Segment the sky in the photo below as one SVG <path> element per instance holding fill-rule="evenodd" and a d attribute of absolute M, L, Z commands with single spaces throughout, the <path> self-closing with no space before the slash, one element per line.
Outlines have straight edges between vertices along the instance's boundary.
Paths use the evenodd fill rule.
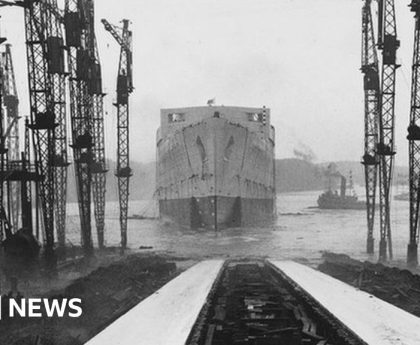
<path fill-rule="evenodd" d="M 116 159 L 116 110 L 114 106 L 119 47 L 100 22 L 101 17 L 117 25 L 124 17 L 132 21 L 134 53 L 134 91 L 131 97 L 130 155 L 133 161 L 149 162 L 155 159 L 155 138 L 160 119 L 160 108 L 167 108 L 206 105 L 207 100 L 216 97 L 216 104 L 240 106 L 271 107 L 272 123 L 276 129 L 276 158 L 294 157 L 294 149 L 312 149 L 318 162 L 345 160 L 359 160 L 363 154 L 363 89 L 360 69 L 361 23 L 362 0 L 100 0 L 95 2 L 97 21 L 96 30 L 104 76 L 106 144 L 108 158 Z M 408 145 L 406 134 L 409 115 L 411 68 L 414 19 L 408 7 L 409 1 L 396 0 L 398 34 L 401 44 L 398 54 L 398 62 L 402 65 L 397 74 L 396 125 L 397 165 L 408 165 Z M 0 31 L 12 45 L 21 103 L 21 115 L 28 115 L 28 105 L 23 10 L 19 8 L 0 8 Z"/>

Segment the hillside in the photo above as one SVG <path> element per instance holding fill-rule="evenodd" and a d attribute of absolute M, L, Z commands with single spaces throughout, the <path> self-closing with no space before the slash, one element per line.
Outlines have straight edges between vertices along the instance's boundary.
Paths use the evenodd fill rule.
<path fill-rule="evenodd" d="M 307 161 L 294 158 L 284 159 L 276 160 L 276 190 L 279 192 L 286 192 L 308 190 L 318 190 L 324 188 L 323 170 L 321 167 Z"/>
<path fill-rule="evenodd" d="M 131 162 L 131 167 L 133 171 L 133 175 L 130 181 L 130 199 L 132 200 L 151 199 L 155 189 L 155 162 L 147 163 Z M 105 198 L 109 201 L 113 201 L 118 200 L 118 193 L 117 180 L 114 174 L 117 165 L 112 161 L 108 161 L 108 170 L 106 187 L 107 193 Z M 69 169 L 68 196 L 68 202 L 77 202 L 77 194 L 75 184 L 74 170 L 71 165 Z"/>
<path fill-rule="evenodd" d="M 350 171 L 352 172 L 354 183 L 357 185 L 364 185 L 364 179 L 365 181 L 364 172 L 364 168 L 360 162 L 354 161 L 337 161 L 339 162 L 334 162 L 337 166 L 337 170 L 341 172 L 343 175 L 348 176 Z M 408 167 L 396 166 L 394 169 L 393 177 L 393 181 L 394 185 L 398 184 L 403 185 L 408 183 Z M 329 163 L 323 163 L 318 165 L 325 169 Z"/>

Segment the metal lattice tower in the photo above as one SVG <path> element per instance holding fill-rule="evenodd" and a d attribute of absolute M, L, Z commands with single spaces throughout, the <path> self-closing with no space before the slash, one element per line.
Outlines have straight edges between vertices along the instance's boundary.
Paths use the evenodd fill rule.
<path fill-rule="evenodd" d="M 44 178 L 39 186 L 40 199 L 41 199 L 44 230 L 45 253 L 48 265 L 52 266 L 55 265 L 54 249 L 54 203 L 55 171 L 54 167 L 55 147 L 55 130 L 57 125 L 55 117 L 55 113 L 52 89 L 52 85 L 48 71 L 48 59 L 47 42 L 45 32 L 47 18 L 45 2 L 33 0 L 25 0 L 23 4 L 25 16 L 25 22 L 29 85 L 31 122 L 28 127 L 33 130 L 33 139 L 35 155 L 35 160 L 38 172 Z"/>
<path fill-rule="evenodd" d="M 66 0 L 64 20 L 65 21 L 66 43 L 69 50 L 69 67 L 70 79 L 69 83 L 70 87 L 70 104 L 72 135 L 72 144 L 74 160 L 79 209 L 81 224 L 82 245 L 86 256 L 93 255 L 93 247 L 91 231 L 91 166 L 93 158 L 92 114 L 91 99 L 88 90 L 88 85 L 91 62 L 87 45 L 87 32 L 88 24 L 86 0 L 81 1 L 75 0 Z"/>
<path fill-rule="evenodd" d="M 66 79 L 64 50 L 65 50 L 62 27 L 60 19 L 57 15 L 58 7 L 56 0 L 47 0 L 46 19 L 46 37 L 48 52 L 48 71 L 51 82 L 52 99 L 54 112 L 57 125 L 55 129 L 55 135 L 54 158 L 53 162 L 55 177 L 55 220 L 57 232 L 57 239 L 60 247 L 65 247 L 65 231 L 66 209 L 67 179 L 67 168 L 69 164 L 67 157 L 67 139 L 66 108 Z"/>
<path fill-rule="evenodd" d="M 2 172 L 0 175 L 0 240 L 4 240 L 6 238 L 10 238 L 12 234 L 10 225 L 4 205 L 4 187 L 5 175 L 4 173 L 6 164 L 7 156 L 7 151 L 5 141 L 5 137 L 3 134 L 4 121 L 3 106 L 3 93 L 4 89 L 3 85 L 4 79 L 4 67 L 3 60 L 4 56 L 0 53 L 0 119 L 0 171 Z M 0 37 L 0 45 L 6 41 L 6 38 Z"/>
<path fill-rule="evenodd" d="M 392 182 L 393 164 L 395 152 L 394 132 L 395 88 L 396 70 L 399 66 L 396 63 L 396 53 L 400 43 L 397 38 L 395 15 L 394 0 L 378 0 L 379 12 L 379 17 L 378 46 L 382 53 L 382 65 L 381 88 L 379 123 L 379 141 L 376 152 L 379 158 L 379 163 L 380 229 L 379 260 L 383 261 L 387 260 L 387 250 L 389 250 L 389 259 L 393 258 L 390 216 L 390 191 Z"/>
<path fill-rule="evenodd" d="M 98 243 L 99 248 L 104 248 L 104 242 L 105 212 L 106 176 L 107 171 L 106 166 L 104 127 L 104 117 L 103 102 L 104 94 L 102 90 L 102 82 L 101 65 L 98 51 L 94 25 L 94 5 L 93 1 L 89 1 L 89 15 L 88 46 L 91 62 L 91 72 L 88 90 L 91 98 L 93 140 L 95 144 L 93 148 L 93 158 L 91 170 L 92 172 L 92 186 L 96 227 L 97 229 Z"/>
<path fill-rule="evenodd" d="M 16 86 L 15 76 L 10 44 L 5 44 L 5 53 L 2 53 L 3 69 L 3 81 L 2 85 L 3 89 L 3 95 L 4 105 L 6 112 L 4 119 L 9 132 L 6 138 L 7 158 L 8 162 L 18 161 L 20 157 L 19 138 L 19 126 L 18 122 L 19 116 L 19 108 L 18 110 L 19 101 Z M 16 182 L 7 182 L 7 196 L 8 212 L 13 230 L 17 231 L 19 227 L 19 213 L 20 197 L 19 184 Z"/>
<path fill-rule="evenodd" d="M 112 25 L 104 19 L 102 21 L 106 30 L 110 32 L 111 34 L 121 47 L 118 72 L 117 87 L 117 103 L 116 101 L 118 124 L 118 151 L 116 175 L 118 180 L 120 211 L 121 245 L 123 249 L 127 247 L 127 223 L 128 209 L 129 187 L 129 180 L 132 175 L 132 171 L 129 162 L 129 94 L 133 91 L 132 74 L 132 33 L 129 29 L 129 20 L 123 20 L 123 25 L 122 29 Z"/>
<path fill-rule="evenodd" d="M 55 219 L 57 234 L 58 245 L 63 248 L 65 247 L 66 198 L 67 192 L 67 169 L 69 165 L 67 155 L 67 138 L 66 103 L 66 78 L 63 31 L 61 22 L 61 18 L 57 15 L 58 11 L 57 0 L 46 0 L 46 9 L 45 13 L 46 19 L 46 42 L 48 53 L 47 62 L 48 72 L 51 83 L 52 100 L 52 104 L 57 126 L 55 129 L 55 141 L 53 162 L 55 178 L 55 184 L 54 188 L 55 194 Z"/>
<path fill-rule="evenodd" d="M 32 180 L 28 179 L 22 182 L 22 227 L 33 229 L 32 208 L 32 186 L 31 181 Z M 31 162 L 31 153 L 30 142 L 29 125 L 29 121 L 27 118 L 25 122 L 24 151 L 22 157 L 22 165 L 24 170 L 28 172 Z M 35 234 L 38 239 L 39 236 L 39 231 L 40 230 L 36 229 Z M 36 208 L 35 213 L 39 212 Z"/>
<path fill-rule="evenodd" d="M 362 163 L 365 171 L 365 183 L 368 231 L 367 236 L 367 253 L 374 253 L 374 235 L 373 237 L 374 224 L 378 162 L 376 155 L 376 149 L 378 141 L 378 137 L 379 89 L 379 71 L 377 51 L 372 18 L 371 5 L 371 0 L 365 0 L 362 12 L 362 65 L 361 70 L 364 76 L 364 86 L 365 102 L 364 111 L 365 115 L 364 119 L 365 127 L 364 133 L 365 137 L 364 144 L 364 154 Z"/>
<path fill-rule="evenodd" d="M 410 120 L 408 129 L 409 151 L 409 184 L 410 206 L 410 232 L 407 257 L 407 263 L 411 266 L 417 266 L 418 262 L 419 219 L 420 205 L 420 0 L 413 0 L 410 5 L 411 9 L 415 14 L 414 48 L 413 55 L 412 76 Z"/>

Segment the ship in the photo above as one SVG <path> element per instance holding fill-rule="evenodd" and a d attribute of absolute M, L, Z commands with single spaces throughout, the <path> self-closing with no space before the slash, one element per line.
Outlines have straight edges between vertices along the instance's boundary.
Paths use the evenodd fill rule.
<path fill-rule="evenodd" d="M 161 125 L 157 132 L 157 143 L 156 194 L 158 201 L 160 218 L 169 219 L 179 224 L 190 228 L 219 229 L 256 225 L 270 222 L 274 219 L 276 198 L 275 185 L 275 129 L 270 123 L 270 109 L 209 105 L 211 106 L 165 109 L 161 109 Z"/>
<path fill-rule="evenodd" d="M 335 172 L 329 172 L 328 175 L 329 182 L 328 184 L 329 186 L 327 190 L 319 196 L 317 201 L 319 209 L 331 209 L 354 210 L 362 210 L 366 209 L 366 203 L 363 201 L 359 201 L 353 187 L 353 182 L 351 172 L 350 173 L 349 184 L 349 188 L 347 188 L 347 179 L 339 173 Z M 337 175 L 340 179 L 340 194 L 337 190 L 333 190 L 332 186 L 331 179 Z"/>
<path fill-rule="evenodd" d="M 408 201 L 410 200 L 410 196 L 409 192 L 403 192 L 405 193 L 401 193 L 394 196 L 394 200 L 403 201 Z"/>

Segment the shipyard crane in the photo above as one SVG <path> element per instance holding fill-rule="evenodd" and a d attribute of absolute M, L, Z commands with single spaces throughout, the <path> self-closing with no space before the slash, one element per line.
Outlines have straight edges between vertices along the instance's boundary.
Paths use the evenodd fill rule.
<path fill-rule="evenodd" d="M 85 256 L 91 256 L 93 253 L 93 247 L 91 231 L 91 181 L 92 177 L 91 168 L 93 157 L 92 113 L 90 105 L 91 101 L 89 93 L 89 77 L 91 65 L 89 51 L 87 47 L 87 29 L 88 25 L 87 10 L 87 0 L 66 0 L 64 17 L 65 27 L 66 42 L 68 49 L 68 68 L 70 75 L 69 86 L 70 84 L 70 105 L 73 153 L 75 169 L 80 218 L 81 224 L 82 244 Z"/>
<path fill-rule="evenodd" d="M 55 127 L 54 140 L 54 154 L 53 158 L 54 176 L 55 219 L 58 244 L 61 248 L 65 247 L 66 200 L 67 190 L 67 172 L 69 164 L 67 154 L 67 128 L 66 105 L 66 76 L 63 30 L 61 19 L 58 15 L 59 10 L 57 0 L 45 0 L 45 25 L 47 56 L 47 71 L 51 84 L 50 88 L 51 92 L 52 109 L 54 113 L 57 126 Z"/>
<path fill-rule="evenodd" d="M 25 0 L 21 1 L 0 1 L 0 6 L 21 6 L 24 10 L 26 45 L 27 54 L 28 78 L 30 102 L 30 122 L 28 126 L 32 131 L 32 137 L 35 155 L 35 164 L 38 175 L 44 177 L 39 184 L 39 192 L 41 203 L 44 228 L 45 255 L 47 264 L 50 268 L 54 268 L 56 262 L 54 250 L 54 215 L 55 171 L 54 165 L 55 151 L 55 130 L 58 124 L 56 122 L 51 77 L 48 71 L 51 57 L 48 53 L 48 46 L 46 28 L 48 19 L 46 1 Z"/>
<path fill-rule="evenodd" d="M 106 166 L 104 128 L 104 113 L 103 102 L 104 94 L 102 90 L 102 79 L 101 64 L 98 51 L 94 25 L 94 2 L 89 0 L 87 4 L 88 14 L 88 47 L 91 65 L 90 68 L 90 77 L 88 90 L 91 100 L 92 122 L 93 140 L 95 144 L 93 148 L 93 158 L 91 170 L 92 174 L 92 188 L 94 205 L 95 221 L 97 230 L 98 244 L 99 248 L 104 248 L 105 208 L 106 180 L 107 171 Z"/>
<path fill-rule="evenodd" d="M 2 81 L 4 105 L 6 112 L 5 117 L 5 122 L 9 128 L 9 133 L 5 134 L 6 138 L 7 158 L 7 162 L 11 162 L 18 161 L 20 157 L 19 138 L 19 125 L 18 121 L 19 117 L 19 110 L 18 108 L 19 102 L 16 85 L 15 76 L 10 44 L 5 44 L 5 50 L 2 54 L 3 68 L 3 83 Z M 19 185 L 15 182 L 7 182 L 7 212 L 10 218 L 11 225 L 16 232 L 19 227 Z"/>
<path fill-rule="evenodd" d="M 408 126 L 409 154 L 409 186 L 410 206 L 409 217 L 410 219 L 409 240 L 407 256 L 407 262 L 409 266 L 417 266 L 418 262 L 419 221 L 420 203 L 420 0 L 412 0 L 410 7 L 415 14 L 414 48 L 413 55 L 412 75 L 411 96 L 410 121 Z"/>
<path fill-rule="evenodd" d="M 10 161 L 1 173 L 7 183 L 12 182 L 19 183 L 20 187 L 21 213 L 21 219 L 22 227 L 14 233 L 6 232 L 6 237 L 2 244 L 4 252 L 4 259 L 15 264 L 21 265 L 25 267 L 29 263 L 33 263 L 38 256 L 40 247 L 33 233 L 32 208 L 32 182 L 38 183 L 43 179 L 37 172 L 36 166 L 30 163 L 29 142 L 30 142 L 29 125 L 29 121 L 27 119 L 25 131 L 25 152 L 22 151 L 21 160 Z"/>
<path fill-rule="evenodd" d="M 35 155 L 35 165 L 38 175 L 43 177 L 42 181 L 37 186 L 37 194 L 41 200 L 42 212 L 42 221 L 44 228 L 45 253 L 47 264 L 52 269 L 56 264 L 54 249 L 54 210 L 58 216 L 59 237 L 62 243 L 63 224 L 65 217 L 65 196 L 63 201 L 62 195 L 65 191 L 65 182 L 61 173 L 64 164 L 58 164 L 59 158 L 64 153 L 60 149 L 66 140 L 62 137 L 63 119 L 65 108 L 63 101 L 65 95 L 64 88 L 57 84 L 57 80 L 62 79 L 64 74 L 63 68 L 64 62 L 63 46 L 60 42 L 60 29 L 54 17 L 57 5 L 55 0 L 25 0 L 21 1 L 0 1 L 0 6 L 21 6 L 24 10 L 25 27 L 28 67 L 28 78 L 30 101 L 30 122 L 28 126 L 32 131 L 32 138 Z M 60 171 L 57 178 L 64 183 L 59 184 L 56 180 L 56 171 Z M 55 197 L 56 187 L 59 198 L 57 203 Z M 40 222 L 37 218 L 37 227 Z M 56 132 L 58 141 L 56 142 Z"/>
<path fill-rule="evenodd" d="M 87 91 L 89 96 L 86 109 L 90 113 L 93 139 L 91 167 L 92 190 L 98 238 L 98 244 L 101 249 L 104 245 L 105 207 L 106 179 L 106 164 L 104 134 L 103 100 L 101 67 L 99 57 L 94 26 L 94 2 L 91 0 L 84 1 L 86 2 L 77 4 L 83 13 L 84 22 L 84 41 L 89 57 L 83 60 L 78 61 L 76 56 L 76 63 L 85 64 L 88 72 L 87 85 Z M 69 25 L 69 16 L 65 17 L 65 14 L 54 4 L 48 3 L 48 8 L 54 16 L 57 21 Z M 76 3 L 72 3 L 74 8 L 76 8 Z M 64 129 L 60 133 L 65 134 Z M 86 215 L 86 212 L 81 213 Z M 72 6 L 69 2 L 70 7 Z"/>
<path fill-rule="evenodd" d="M 18 143 L 13 143 L 13 140 L 19 139 L 17 126 L 19 117 L 17 110 L 18 102 L 10 50 L 10 45 L 6 45 L 6 52 L 1 54 L 0 69 L 0 92 L 4 99 L 4 103 L 7 113 L 6 112 L 8 128 L 3 133 L 3 125 L 6 121 L 4 121 L 2 108 L 0 111 L 0 130 L 2 147 L 6 146 L 6 141 L 10 144 L 2 151 L 0 179 L 1 179 L 0 193 L 2 196 L 1 217 L 2 227 L 1 236 L 3 241 L 3 248 L 6 256 L 14 261 L 16 258 L 23 259 L 27 258 L 31 259 L 36 257 L 39 251 L 39 247 L 33 236 L 31 183 L 34 181 L 38 184 L 41 180 L 41 176 L 37 174 L 37 170 L 35 165 L 30 165 L 29 142 L 29 138 L 28 119 L 25 131 L 25 153 L 22 153 L 22 159 L 19 161 Z M 21 214 L 21 223 L 22 227 L 18 231 L 18 220 L 14 218 L 14 232 L 6 214 L 11 215 L 11 208 L 10 201 L 14 196 L 16 201 L 15 209 L 22 209 L 17 215 Z M 9 187 L 12 184 L 21 188 L 7 189 L 8 208 L 7 214 L 3 206 L 4 186 L 5 181 Z M 20 246 L 25 242 L 29 247 L 26 246 L 24 252 Z M 11 151 L 14 151 L 12 158 L 10 159 Z M 19 194 L 20 198 L 11 193 Z"/>
<path fill-rule="evenodd" d="M 3 96 L 4 86 L 3 88 L 4 76 L 3 63 L 4 62 L 0 61 L 0 172 L 1 170 L 0 179 L 0 237 L 1 235 L 0 241 L 11 236 L 12 232 L 4 204 L 4 185 L 5 177 L 3 173 L 5 170 L 5 163 L 7 151 L 5 142 L 5 138 L 3 134 L 3 125 L 4 121 L 3 116 Z M 0 45 L 4 43 L 7 39 L 3 37 L 0 37 Z M 4 59 L 2 55 L 0 55 L 0 59 Z"/>
<path fill-rule="evenodd" d="M 45 34 L 45 27 L 46 23 L 45 8 L 42 1 L 35 1 L 27 0 L 23 2 L 25 22 L 28 69 L 30 104 L 30 121 L 29 128 L 32 129 L 36 164 L 39 174 L 44 177 L 39 186 L 40 197 L 42 206 L 42 211 L 44 229 L 45 253 L 47 260 L 47 264 L 52 267 L 55 265 L 54 242 L 54 169 L 53 165 L 54 159 L 54 151 L 55 129 L 57 125 L 55 120 L 54 107 L 52 97 L 50 76 L 48 75 L 47 46 Z"/>
<path fill-rule="evenodd" d="M 367 253 L 374 253 L 374 237 L 373 235 L 374 225 L 378 162 L 376 154 L 376 149 L 378 141 L 378 123 L 379 101 L 380 92 L 379 87 L 379 71 L 378 60 L 371 8 L 371 0 L 365 0 L 362 10 L 362 65 L 361 70 L 364 77 L 364 93 L 365 97 L 364 114 L 364 121 L 365 125 L 364 134 L 364 153 L 362 161 L 365 173 L 365 183 L 368 233 L 367 236 Z"/>
<path fill-rule="evenodd" d="M 54 162 L 55 158 L 55 132 L 57 126 L 51 77 L 48 71 L 50 66 L 46 28 L 48 18 L 44 1 L 26 0 L 22 2 L 15 2 L 22 5 L 24 9 L 27 54 L 30 103 L 30 122 L 29 127 L 32 131 L 35 156 L 35 162 L 39 175 L 44 177 L 39 185 L 39 189 L 42 211 L 42 222 L 44 226 L 45 253 L 47 264 L 50 268 L 54 268 L 56 263 L 54 248 L 54 220 L 55 172 Z"/>
<path fill-rule="evenodd" d="M 129 187 L 129 180 L 132 175 L 132 171 L 129 163 L 129 94 L 133 91 L 132 72 L 132 33 L 129 29 L 129 20 L 124 19 L 122 29 L 112 25 L 106 20 L 102 18 L 102 22 L 106 30 L 110 32 L 111 34 L 121 47 L 118 71 L 117 86 L 117 101 L 115 104 L 117 108 L 118 132 L 118 151 L 116 175 L 118 182 L 120 211 L 121 245 L 123 249 L 127 247 L 127 223 L 128 209 Z"/>
<path fill-rule="evenodd" d="M 377 145 L 376 153 L 379 159 L 379 184 L 380 228 L 379 261 L 387 261 L 387 252 L 389 249 L 389 258 L 393 259 L 390 214 L 390 191 L 392 182 L 393 164 L 395 152 L 394 131 L 395 95 L 395 88 L 396 70 L 399 66 L 396 62 L 396 53 L 400 43 L 397 37 L 395 14 L 394 0 L 378 0 L 378 47 L 382 52 L 381 90 L 379 120 L 379 141 Z"/>

